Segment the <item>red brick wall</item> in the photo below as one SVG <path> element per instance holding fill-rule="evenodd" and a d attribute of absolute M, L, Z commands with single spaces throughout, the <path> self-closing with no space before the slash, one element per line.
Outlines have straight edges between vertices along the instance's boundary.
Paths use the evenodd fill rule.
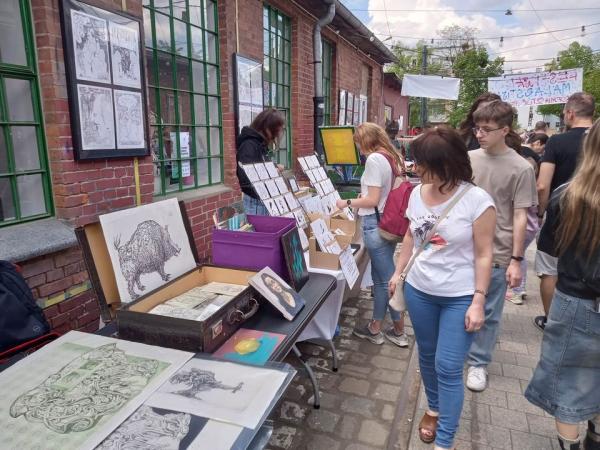
<path fill-rule="evenodd" d="M 393 120 L 397 120 L 401 114 L 404 116 L 403 127 L 399 132 L 399 134 L 406 134 L 408 125 L 408 113 L 409 97 L 401 95 L 400 91 L 385 84 L 384 83 L 383 96 L 383 102 L 384 104 L 392 107 L 392 116 Z"/>

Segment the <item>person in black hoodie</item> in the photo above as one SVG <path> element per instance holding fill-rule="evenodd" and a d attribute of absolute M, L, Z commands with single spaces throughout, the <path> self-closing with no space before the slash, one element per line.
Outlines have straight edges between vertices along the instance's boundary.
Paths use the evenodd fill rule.
<path fill-rule="evenodd" d="M 580 450 L 579 423 L 588 420 L 588 428 L 584 446 L 585 450 L 600 450 L 600 210 L 600 121 L 596 121 L 584 139 L 581 159 L 572 181 L 558 187 L 551 196 L 546 219 L 541 231 L 538 245 L 547 249 L 550 255 L 558 258 L 557 271 L 557 282 L 544 331 L 540 359 L 525 393 L 526 399 L 555 417 L 560 448 L 564 450 Z"/>
<path fill-rule="evenodd" d="M 243 199 L 244 209 L 247 214 L 258 215 L 270 215 L 253 188 L 251 183 L 244 172 L 238 164 L 250 164 L 270 161 L 269 148 L 282 136 L 285 126 L 285 118 L 281 112 L 272 108 L 268 108 L 261 112 L 252 122 L 249 126 L 244 126 L 237 138 L 236 145 L 236 149 L 237 175 L 241 189 L 243 193 Z M 283 166 L 278 166 L 279 170 L 283 170 Z"/>

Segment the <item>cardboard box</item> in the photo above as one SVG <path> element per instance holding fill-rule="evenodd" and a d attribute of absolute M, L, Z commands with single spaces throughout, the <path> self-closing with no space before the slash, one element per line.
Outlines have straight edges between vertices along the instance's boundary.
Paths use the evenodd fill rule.
<path fill-rule="evenodd" d="M 342 212 L 339 211 L 331 216 L 328 216 L 320 214 L 308 214 L 309 221 L 312 222 L 318 219 L 323 219 L 330 231 L 334 234 L 336 229 L 339 229 L 344 232 L 344 235 L 350 237 L 351 242 L 358 242 L 357 237 L 358 239 L 357 231 L 359 232 L 356 221 L 349 221 Z M 309 226 L 309 236 L 313 237 L 312 230 Z"/>
<path fill-rule="evenodd" d="M 309 238 L 309 254 L 310 266 L 314 268 L 319 268 L 331 270 L 340 270 L 339 255 L 334 254 L 321 251 L 315 237 L 313 236 Z M 351 237 L 347 236 L 335 236 L 336 239 L 340 246 L 344 249 L 351 244 Z"/>
<path fill-rule="evenodd" d="M 114 271 L 100 223 L 98 222 L 77 228 L 75 232 L 81 246 L 91 282 L 99 303 L 104 322 L 109 322 L 116 319 L 119 337 L 146 344 L 164 346 L 192 352 L 212 352 L 225 342 L 244 322 L 257 312 L 259 305 L 254 292 L 248 285 L 248 281 L 256 272 L 200 265 L 184 206 L 180 202 L 180 207 L 190 246 L 198 267 L 197 267 L 128 303 L 121 303 Z M 204 321 L 198 321 L 147 313 L 154 307 L 193 288 L 213 281 L 245 285 L 246 289 Z"/>

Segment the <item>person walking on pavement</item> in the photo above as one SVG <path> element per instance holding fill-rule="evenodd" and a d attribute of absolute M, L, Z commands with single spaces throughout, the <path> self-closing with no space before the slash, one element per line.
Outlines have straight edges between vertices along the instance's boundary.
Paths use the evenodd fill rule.
<path fill-rule="evenodd" d="M 550 137 L 546 144 L 537 183 L 539 198 L 538 219 L 542 221 L 548 200 L 557 187 L 568 181 L 574 173 L 580 152 L 583 136 L 592 124 L 595 107 L 594 97 L 586 93 L 576 93 L 570 96 L 563 109 L 564 123 L 569 128 L 567 132 Z M 538 244 L 535 260 L 535 270 L 540 280 L 540 293 L 545 314 L 534 318 L 534 323 L 539 329 L 544 330 L 545 325 L 557 279 L 557 259 L 551 256 L 552 250 L 542 238 Z"/>
<path fill-rule="evenodd" d="M 553 193 L 548 207 L 546 221 L 540 233 L 540 241 L 544 238 L 551 256 L 558 257 L 558 279 L 543 336 L 540 359 L 525 393 L 526 399 L 555 417 L 560 448 L 564 450 L 580 450 L 579 424 L 588 419 L 588 429 L 584 444 L 585 450 L 600 450 L 600 210 L 600 121 L 596 121 L 585 138 L 583 145 L 583 157 L 571 182 L 560 186 Z"/>
<path fill-rule="evenodd" d="M 423 182 L 412 191 L 407 211 L 410 226 L 405 236 L 394 274 L 389 283 L 390 295 L 400 288 L 398 284 L 405 274 L 404 295 L 418 345 L 420 367 L 429 406 L 419 425 L 419 436 L 426 444 L 435 441 L 435 449 L 448 449 L 452 448 L 460 417 L 464 398 L 463 369 L 465 357 L 470 347 L 473 335 L 483 325 L 485 298 L 491 274 L 492 246 L 495 227 L 495 212 L 492 198 L 483 189 L 473 186 L 471 166 L 466 146 L 456 131 L 439 127 L 417 138 L 413 144 L 416 171 Z M 411 258 L 415 264 L 408 265 Z"/>
<path fill-rule="evenodd" d="M 527 209 L 538 204 L 534 170 L 530 164 L 507 144 L 507 136 L 515 134 L 511 127 L 513 122 L 513 109 L 508 103 L 497 100 L 480 107 L 474 114 L 475 126 L 474 132 L 481 145 L 480 149 L 469 152 L 475 184 L 485 190 L 494 200 L 497 215 L 492 265 L 492 275 L 485 307 L 485 324 L 475 335 L 467 359 L 468 368 L 467 387 L 474 391 L 483 391 L 487 385 L 487 366 L 491 361 L 496 339 L 499 332 L 507 285 L 512 288 L 519 286 L 522 278 L 521 262 L 524 258 L 524 245 L 527 221 Z"/>
<path fill-rule="evenodd" d="M 366 122 L 357 127 L 354 136 L 354 141 L 362 154 L 366 156 L 365 170 L 361 178 L 361 194 L 360 198 L 337 201 L 337 208 L 342 209 L 348 207 L 357 208 L 361 221 L 363 238 L 371 263 L 371 273 L 374 285 L 374 304 L 372 320 L 364 325 L 355 327 L 353 335 L 379 345 L 384 343 L 385 338 L 400 347 L 408 347 L 409 343 L 404 331 L 404 322 L 402 313 L 388 306 L 388 283 L 394 271 L 394 257 L 396 242 L 383 239 L 380 234 L 378 225 L 379 215 L 383 214 L 386 202 L 393 183 L 392 162 L 403 170 L 404 162 L 393 146 L 384 129 L 377 124 Z M 388 308 L 394 325 L 387 330 L 382 330 L 383 322 Z"/>

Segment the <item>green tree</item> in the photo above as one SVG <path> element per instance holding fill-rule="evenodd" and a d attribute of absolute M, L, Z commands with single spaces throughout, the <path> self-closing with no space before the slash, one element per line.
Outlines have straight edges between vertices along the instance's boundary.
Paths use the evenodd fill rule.
<path fill-rule="evenodd" d="M 547 64 L 545 70 L 557 70 L 583 67 L 583 91 L 592 95 L 598 100 L 600 100 L 600 53 L 596 53 L 588 46 L 582 45 L 577 42 L 572 42 L 567 49 L 558 52 L 557 58 L 553 59 L 551 63 Z M 553 105 L 542 105 L 537 108 L 538 113 L 545 115 L 554 115 L 559 116 L 565 104 L 555 104 Z M 596 117 L 600 116 L 600 111 L 596 109 Z"/>

